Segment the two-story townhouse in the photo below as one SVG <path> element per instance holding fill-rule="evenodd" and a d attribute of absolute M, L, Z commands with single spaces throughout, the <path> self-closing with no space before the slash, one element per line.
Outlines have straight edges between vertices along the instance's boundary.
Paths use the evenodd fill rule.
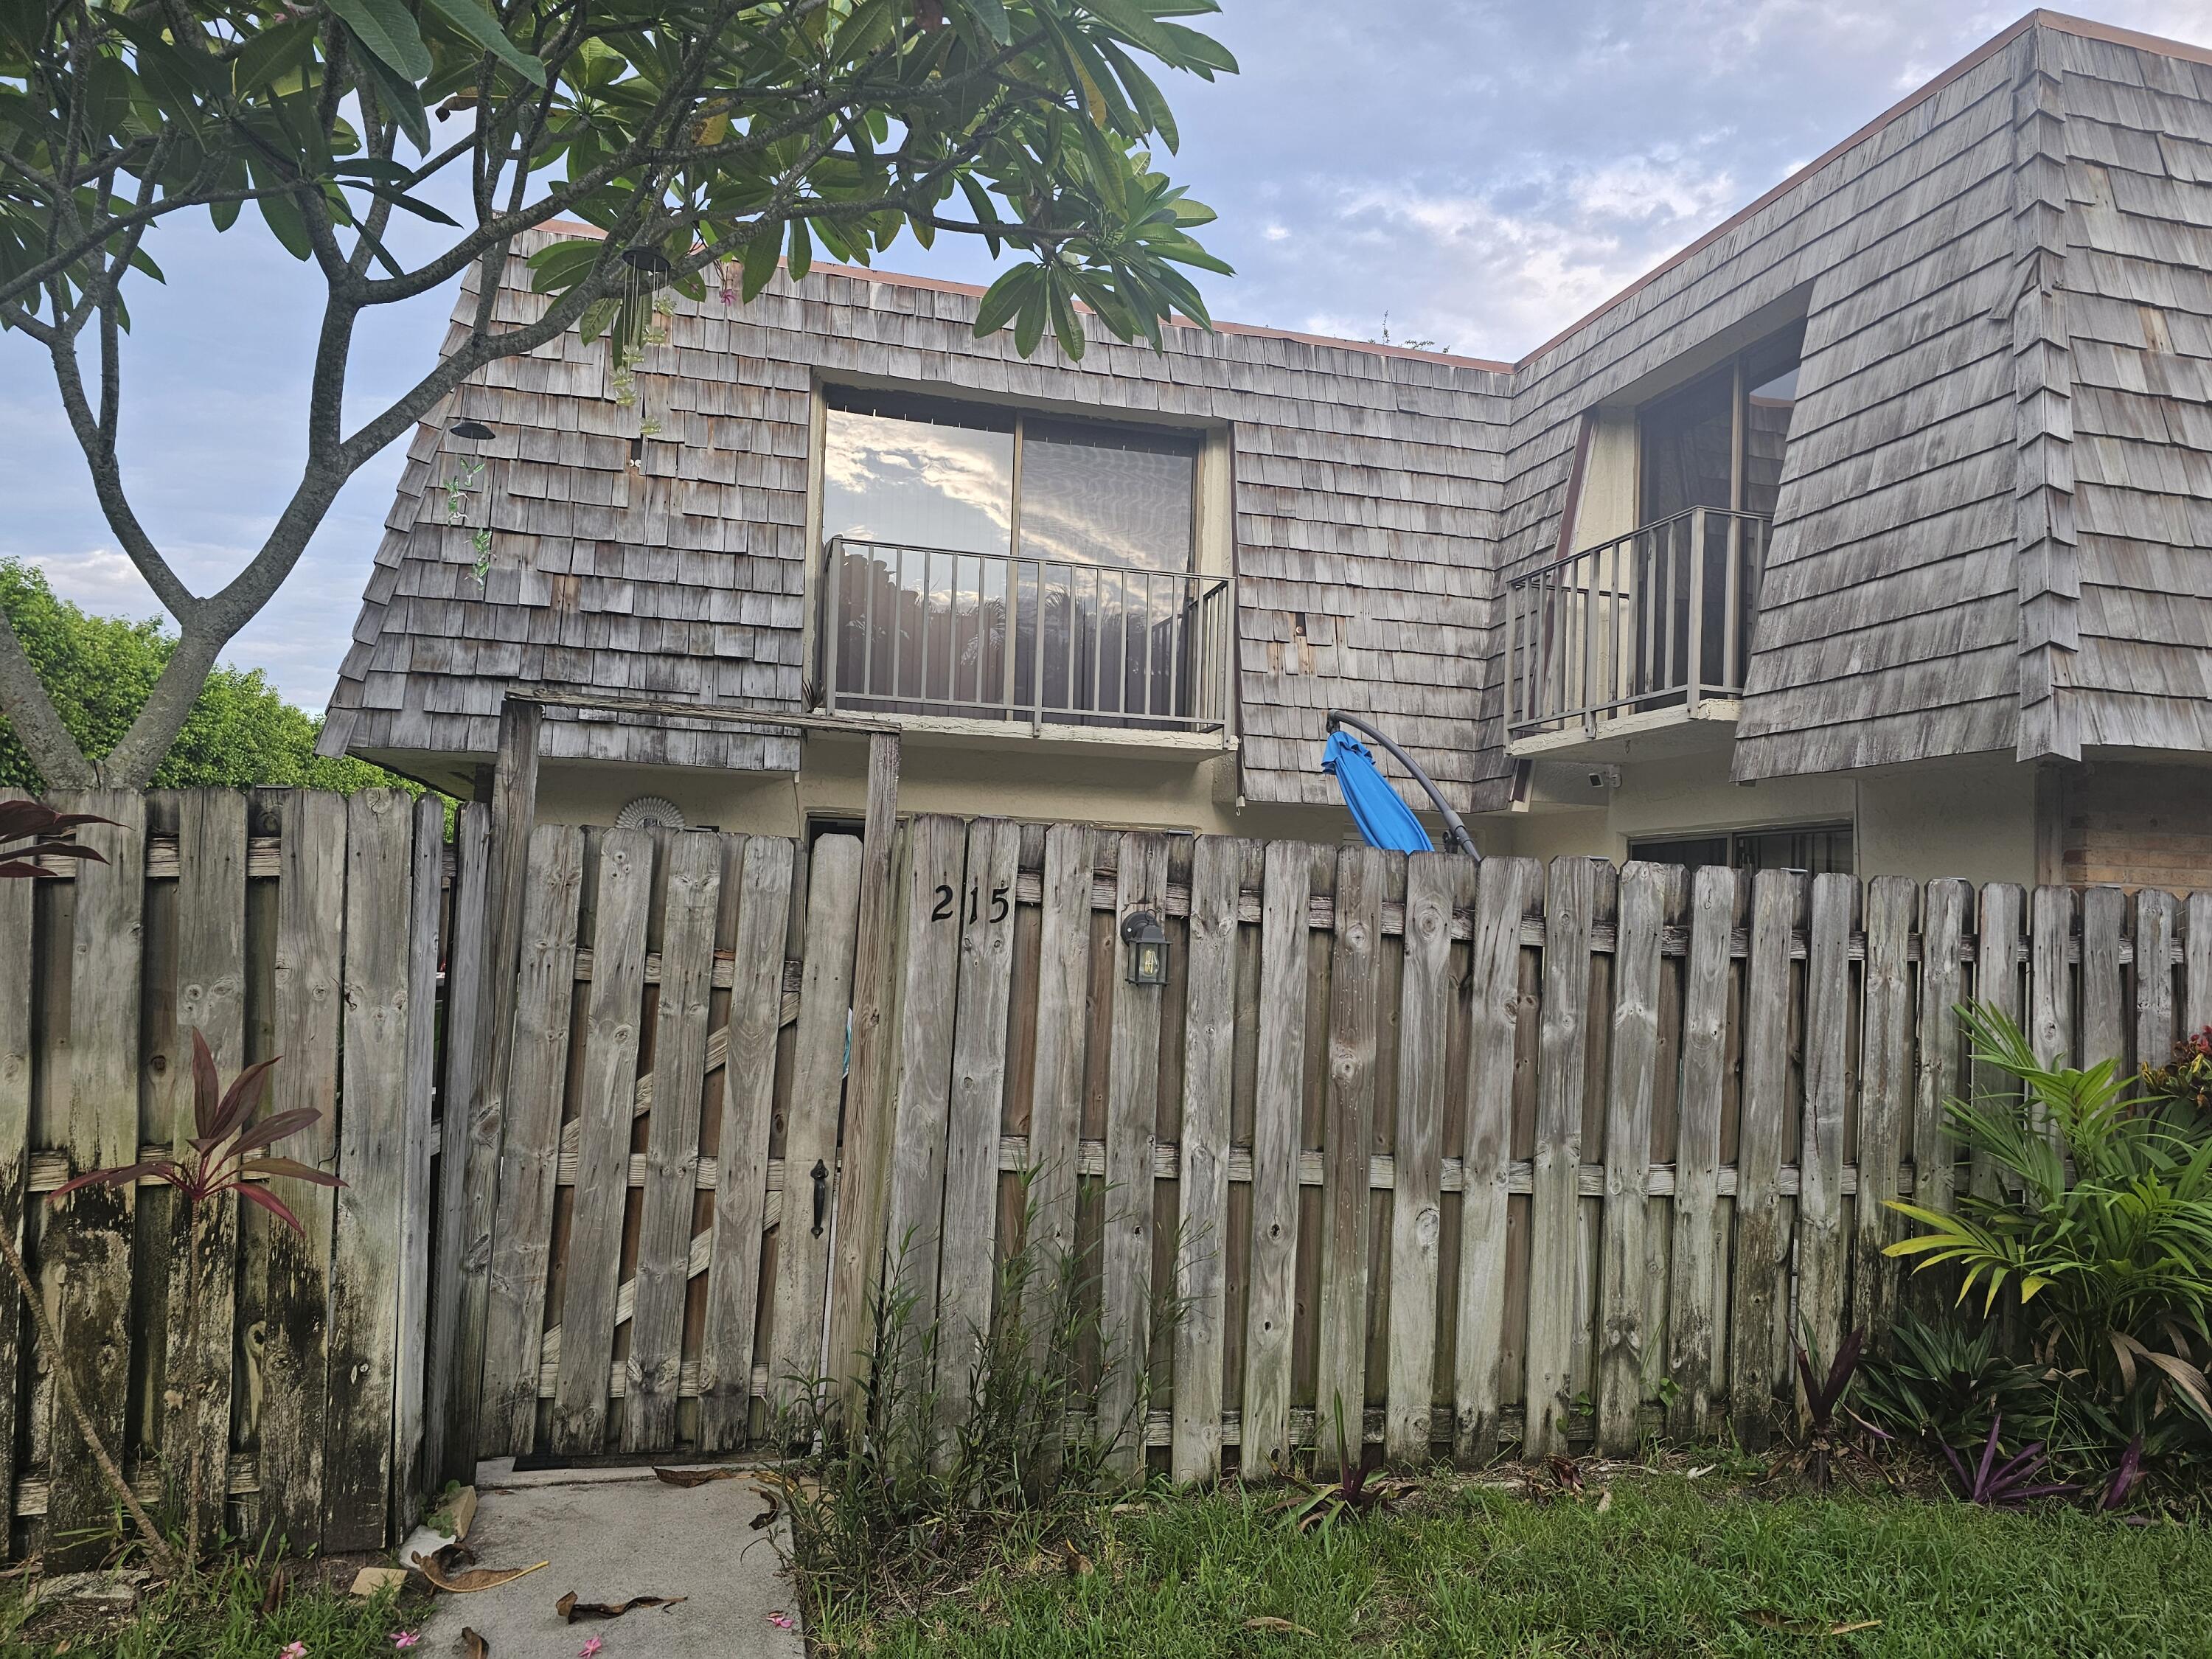
<path fill-rule="evenodd" d="M 1169 330 L 1164 351 L 1100 339 L 1079 360 L 973 335 L 976 288 L 823 266 L 757 299 L 669 300 L 663 338 L 629 368 L 571 336 L 485 371 L 416 434 L 324 740 L 465 795 L 483 787 L 505 688 L 520 684 L 763 711 L 760 729 L 625 713 L 550 715 L 542 746 L 541 814 L 601 823 L 622 813 L 788 834 L 860 815 L 866 745 L 835 730 L 776 728 L 775 711 L 903 728 L 902 808 L 1336 840 L 1349 825 L 1319 764 L 1330 708 L 1371 720 L 1413 754 L 1490 851 L 1583 853 L 1923 875 L 2212 884 L 2212 52 L 2039 11 L 2014 25 L 1565 331 L 1512 365 L 1237 325 Z M 497 303 L 508 319 L 532 313 L 524 260 L 557 226 L 519 247 Z"/>

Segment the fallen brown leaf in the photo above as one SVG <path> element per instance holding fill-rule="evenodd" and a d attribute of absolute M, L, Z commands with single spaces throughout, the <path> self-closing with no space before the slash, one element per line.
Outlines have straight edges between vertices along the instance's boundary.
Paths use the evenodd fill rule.
<path fill-rule="evenodd" d="M 1069 1540 L 1062 1540 L 1058 1547 L 1058 1553 L 1062 1570 L 1070 1577 L 1089 1576 L 1095 1571 L 1092 1560 Z"/>
<path fill-rule="evenodd" d="M 488 1641 L 472 1628 L 465 1626 L 460 1632 L 461 1650 L 465 1659 L 489 1659 L 490 1648 Z"/>
<path fill-rule="evenodd" d="M 749 1522 L 750 1530 L 760 1531 L 773 1526 L 781 1515 L 781 1504 L 773 1494 L 763 1494 L 765 1508 Z"/>
<path fill-rule="evenodd" d="M 289 1596 L 290 1587 L 290 1574 L 288 1569 L 279 1566 L 272 1574 L 265 1588 L 261 1607 L 264 1618 L 272 1615 L 281 1609 Z"/>
<path fill-rule="evenodd" d="M 582 1620 L 611 1620 L 621 1617 L 632 1610 L 675 1605 L 689 1598 L 684 1597 L 665 1597 L 650 1595 L 634 1596 L 617 1603 L 580 1601 L 574 1591 L 564 1593 L 555 1605 L 555 1612 L 566 1623 L 572 1624 Z"/>
<path fill-rule="evenodd" d="M 500 1588 L 550 1565 L 544 1560 L 526 1567 L 511 1569 L 471 1568 L 449 1572 L 441 1568 L 438 1560 L 417 1552 L 413 1558 L 415 1566 L 436 1589 L 451 1593 L 474 1593 Z"/>
<path fill-rule="evenodd" d="M 673 1486 L 688 1489 L 721 1480 L 752 1477 L 757 1471 L 738 1465 L 721 1465 L 676 1468 L 655 1468 L 653 1472 L 660 1481 Z"/>
<path fill-rule="evenodd" d="M 1880 1627 L 1883 1621 L 1876 1619 L 1841 1625 L 1832 1627 L 1827 1633 L 1832 1636 L 1844 1635 Z"/>
<path fill-rule="evenodd" d="M 1316 1632 L 1285 1619 L 1271 1615 L 1262 1615 L 1246 1619 L 1243 1627 L 1249 1630 L 1299 1635 L 1317 1639 Z"/>

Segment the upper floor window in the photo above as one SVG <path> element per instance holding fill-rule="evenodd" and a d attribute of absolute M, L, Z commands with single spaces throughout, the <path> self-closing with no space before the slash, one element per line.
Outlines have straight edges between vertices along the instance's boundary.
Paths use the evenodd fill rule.
<path fill-rule="evenodd" d="M 908 393 L 831 387 L 825 391 L 821 508 L 825 579 L 818 618 L 829 705 L 861 712 L 1125 728 L 1211 731 L 1224 729 L 1234 604 L 1226 576 L 1201 573 L 1198 530 L 1201 436 L 1194 432 L 1081 421 Z"/>
<path fill-rule="evenodd" d="M 900 393 L 830 388 L 826 400 L 823 536 L 975 554 L 1022 556 L 1141 570 L 1188 571 L 1193 564 L 1197 436 L 1188 434 L 1066 420 Z"/>
<path fill-rule="evenodd" d="M 1688 385 L 1656 399 L 1638 411 L 1639 524 L 1654 524 L 1697 507 L 1730 509 L 1771 518 L 1776 507 L 1784 445 L 1796 396 L 1804 327 L 1802 322 L 1754 345 Z"/>

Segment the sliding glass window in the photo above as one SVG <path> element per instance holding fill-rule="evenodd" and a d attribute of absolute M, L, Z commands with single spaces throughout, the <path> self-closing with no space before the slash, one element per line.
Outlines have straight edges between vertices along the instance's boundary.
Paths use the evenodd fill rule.
<path fill-rule="evenodd" d="M 1196 434 L 1053 418 L 902 393 L 827 390 L 822 526 L 831 562 L 823 629 L 836 647 L 832 681 L 836 704 L 854 709 L 1039 722 L 1177 726 L 1204 725 L 1212 702 L 1199 682 L 1223 663 L 1229 643 L 1226 581 L 1195 574 Z"/>

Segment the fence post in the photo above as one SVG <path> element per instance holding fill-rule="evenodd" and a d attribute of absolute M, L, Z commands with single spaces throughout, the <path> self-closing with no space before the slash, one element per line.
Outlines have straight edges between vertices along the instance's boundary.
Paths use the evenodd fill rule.
<path fill-rule="evenodd" d="M 1524 1455 L 1540 1456 L 1565 1451 L 1581 1296 L 1577 1269 L 1583 1109 L 1585 1091 L 1591 933 L 1601 860 L 1564 856 L 1553 860 L 1547 877 L 1537 1115 L 1531 1200 Z"/>
<path fill-rule="evenodd" d="M 1266 847 L 1263 871 L 1261 1005 L 1254 1133 L 1249 1283 L 1239 1455 L 1240 1475 L 1259 1479 L 1276 1462 L 1287 1466 L 1298 1210 L 1298 1162 L 1309 982 L 1307 940 L 1310 869 L 1309 848 L 1277 841 Z"/>
<path fill-rule="evenodd" d="M 477 1062 L 467 1088 L 465 1155 L 461 1170 L 467 1234 L 457 1259 L 457 1338 L 448 1391 L 444 1468 L 433 1473 L 441 1479 L 471 1480 L 477 1458 L 511 1449 L 503 1425 L 484 1430 L 482 1405 L 494 1226 L 501 1201 L 498 1188 L 522 935 L 523 896 L 535 815 L 543 716 L 541 706 L 510 696 L 501 705 L 493 780 L 483 954 L 475 1004 L 477 1016 L 471 1048 Z"/>

